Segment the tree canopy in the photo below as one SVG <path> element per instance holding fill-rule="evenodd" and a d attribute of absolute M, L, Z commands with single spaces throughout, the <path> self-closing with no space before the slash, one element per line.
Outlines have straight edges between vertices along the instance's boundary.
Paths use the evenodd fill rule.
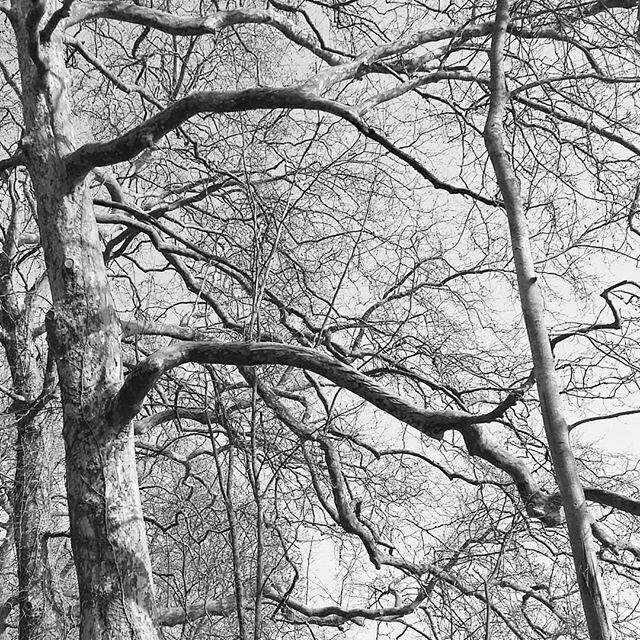
<path fill-rule="evenodd" d="M 362 638 L 494 639 L 635 638 L 640 631 L 640 472 L 636 453 L 617 454 L 638 417 L 638 281 L 640 14 L 637 1 L 551 2 L 384 2 L 380 0 L 314 0 L 210 3 L 149 0 L 6 0 L 0 3 L 0 311 L 2 442 L 0 635 L 28 640 L 44 638 Z M 585 430 L 596 425 L 605 436 L 600 444 Z"/>

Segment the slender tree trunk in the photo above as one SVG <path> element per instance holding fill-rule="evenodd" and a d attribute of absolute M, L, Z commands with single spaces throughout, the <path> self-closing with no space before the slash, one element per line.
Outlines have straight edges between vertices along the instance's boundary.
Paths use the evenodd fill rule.
<path fill-rule="evenodd" d="M 52 612 L 45 582 L 44 535 L 50 526 L 48 462 L 45 455 L 46 423 L 42 413 L 46 400 L 43 396 L 43 372 L 37 360 L 37 354 L 31 332 L 33 307 L 28 292 L 17 292 L 14 286 L 14 270 L 17 253 L 17 235 L 24 213 L 20 204 L 14 200 L 8 213 L 8 220 L 0 253 L 0 324 L 2 345 L 11 374 L 14 397 L 10 409 L 15 417 L 16 435 L 16 467 L 13 491 L 13 534 L 16 552 L 18 585 L 17 604 L 19 609 L 18 636 L 20 640 L 34 640 L 45 638 L 55 625 L 52 621 Z"/>
<path fill-rule="evenodd" d="M 41 240 L 54 304 L 47 314 L 47 335 L 58 369 L 63 410 L 69 513 L 72 545 L 78 579 L 81 614 L 80 639 L 158 639 L 151 570 L 138 488 L 132 430 L 109 418 L 109 403 L 122 383 L 119 335 L 120 331 L 108 285 L 95 218 L 86 184 L 69 184 L 64 158 L 74 144 L 67 94 L 62 42 L 55 32 L 51 42 L 43 43 L 38 35 L 48 16 L 40 14 L 46 3 L 25 0 L 13 0 L 12 8 L 20 65 L 24 119 L 23 150 L 36 197 Z"/>
<path fill-rule="evenodd" d="M 43 536 L 50 527 L 48 464 L 45 453 L 45 435 L 43 421 L 37 417 L 30 420 L 28 407 L 25 412 L 19 411 L 17 418 L 17 453 L 14 492 L 14 528 L 18 568 L 19 640 L 34 640 L 47 637 L 51 621 L 51 608 L 47 593 L 44 575 L 45 568 L 43 548 L 44 540 Z"/>
<path fill-rule="evenodd" d="M 12 408 L 16 419 L 17 442 L 16 468 L 13 497 L 14 533 L 17 560 L 19 621 L 18 636 L 20 640 L 34 640 L 46 637 L 51 630 L 51 609 L 44 578 L 43 536 L 50 527 L 48 462 L 45 453 L 46 435 L 44 418 L 39 412 L 38 403 L 42 385 L 42 376 L 29 340 L 22 329 L 28 328 L 23 314 L 4 346 L 11 371 L 14 391 L 25 399 L 14 401 Z"/>
<path fill-rule="evenodd" d="M 590 520 L 569 437 L 568 427 L 564 418 L 555 373 L 555 365 L 548 334 L 544 322 L 544 309 L 535 271 L 518 180 L 504 146 L 502 122 L 508 97 L 504 68 L 504 48 L 509 17 L 509 0 L 498 0 L 491 52 L 491 102 L 484 133 L 486 145 L 504 201 L 507 214 L 520 298 L 530 346 L 546 435 L 564 508 L 579 588 L 591 640 L 609 640 L 614 637 L 607 614 L 606 602 L 600 578 L 594 543 L 590 528 Z"/>

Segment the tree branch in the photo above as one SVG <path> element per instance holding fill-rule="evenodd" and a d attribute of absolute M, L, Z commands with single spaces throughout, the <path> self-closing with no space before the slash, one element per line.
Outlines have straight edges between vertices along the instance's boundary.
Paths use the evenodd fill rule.
<path fill-rule="evenodd" d="M 158 351 L 137 366 L 127 377 L 121 389 L 111 402 L 110 413 L 114 425 L 121 428 L 134 418 L 138 412 L 146 395 L 163 374 L 175 367 L 186 363 L 217 364 L 252 366 L 269 364 L 296 367 L 315 372 L 367 401 L 392 416 L 432 438 L 441 439 L 445 430 L 457 430 L 462 434 L 469 453 L 483 459 L 509 475 L 514 482 L 530 516 L 538 518 L 548 526 L 556 526 L 562 522 L 557 502 L 548 494 L 540 489 L 531 472 L 521 460 L 499 445 L 481 425 L 497 418 L 495 410 L 485 414 L 474 415 L 459 411 L 432 411 L 416 406 L 379 385 L 361 372 L 338 360 L 309 348 L 275 343 L 240 343 L 194 342 L 171 345 Z M 512 405 L 512 398 L 502 404 L 505 411 Z"/>
<path fill-rule="evenodd" d="M 633 143 L 624 139 L 623 137 L 593 123 L 569 114 L 561 112 L 554 108 L 536 101 L 520 96 L 512 96 L 513 100 L 532 109 L 546 114 L 552 118 L 562 122 L 576 126 L 588 132 L 593 132 L 604 138 L 621 146 L 635 155 L 640 155 L 640 147 Z"/>
<path fill-rule="evenodd" d="M 586 499 L 604 506 L 608 506 L 633 515 L 640 515 L 640 500 L 633 499 L 611 491 L 594 487 L 585 487 L 584 492 Z"/>
<path fill-rule="evenodd" d="M 45 14 L 46 8 L 46 0 L 33 0 L 30 8 L 25 20 L 25 25 L 27 32 L 29 54 L 35 66 L 42 72 L 45 68 L 41 55 L 39 31 L 39 25 Z"/>
<path fill-rule="evenodd" d="M 195 410 L 180 407 L 165 410 L 146 417 L 134 423 L 134 431 L 135 435 L 142 435 L 151 429 L 161 424 L 175 420 L 181 420 L 183 419 L 198 422 L 205 425 L 217 423 L 219 419 L 216 413 L 206 410 Z"/>
<path fill-rule="evenodd" d="M 161 103 L 157 100 L 152 95 L 142 88 L 134 84 L 128 84 L 122 81 L 94 56 L 85 48 L 81 42 L 73 38 L 65 38 L 64 43 L 76 51 L 91 65 L 106 78 L 115 85 L 118 89 L 127 94 L 136 93 L 159 109 L 163 108 Z"/>
<path fill-rule="evenodd" d="M 340 117 L 358 120 L 355 111 L 334 101 L 321 98 L 303 87 L 282 88 L 261 87 L 235 91 L 221 92 L 217 91 L 196 93 L 181 99 L 119 137 L 107 142 L 86 144 L 67 156 L 66 161 L 68 176 L 71 184 L 77 183 L 94 167 L 111 165 L 129 160 L 146 149 L 150 148 L 160 139 L 197 114 L 210 113 L 224 113 L 264 109 L 305 109 L 321 111 L 334 114 Z"/>
<path fill-rule="evenodd" d="M 25 164 L 26 160 L 24 153 L 22 151 L 18 151 L 11 157 L 0 160 L 0 174 L 14 168 L 18 166 L 22 166 Z"/>
<path fill-rule="evenodd" d="M 262 24 L 270 26 L 278 30 L 288 39 L 331 65 L 345 63 L 346 57 L 323 48 L 314 34 L 301 28 L 294 22 L 275 12 L 256 8 L 240 8 L 224 11 L 219 11 L 206 16 L 178 15 L 127 2 L 101 2 L 83 3 L 77 11 L 73 11 L 68 22 L 69 26 L 98 18 L 104 18 L 141 25 L 174 35 L 187 36 L 214 34 L 223 29 L 244 24 Z"/>
<path fill-rule="evenodd" d="M 205 616 L 220 617 L 225 617 L 233 613 L 235 606 L 235 598 L 232 596 L 213 600 L 184 607 L 177 607 L 167 608 L 160 611 L 157 620 L 159 625 L 165 627 L 171 627 L 186 623 L 195 621 Z"/>
<path fill-rule="evenodd" d="M 490 104 L 484 131 L 485 143 L 505 205 L 511 241 L 511 246 L 518 284 L 518 290 L 533 362 L 544 427 L 565 512 L 577 580 L 591 640 L 609 640 L 612 636 L 608 617 L 605 596 L 601 586 L 593 540 L 590 534 L 590 522 L 564 415 L 555 374 L 555 364 L 548 333 L 544 321 L 544 307 L 538 286 L 521 192 L 514 164 L 505 147 L 506 136 L 503 122 L 509 95 L 506 83 L 507 29 L 511 21 L 509 0 L 497 0 L 495 26 L 491 41 L 490 62 L 491 79 Z"/>
<path fill-rule="evenodd" d="M 179 340 L 188 341 L 203 340 L 213 337 L 212 335 L 207 335 L 207 330 L 187 326 L 164 324 L 160 324 L 156 322 L 142 322 L 134 319 L 121 321 L 123 339 L 129 338 L 134 336 L 147 335 L 164 336 Z M 210 334 L 215 333 L 211 330 Z"/>
<path fill-rule="evenodd" d="M 29 399 L 22 395 L 18 394 L 14 392 L 8 388 L 0 384 L 0 392 L 8 396 L 13 400 L 21 403 L 25 403 L 29 402 Z"/>
<path fill-rule="evenodd" d="M 158 351 L 137 366 L 127 377 L 123 386 L 113 400 L 111 406 L 111 414 L 115 424 L 124 426 L 137 414 L 146 395 L 163 374 L 175 367 L 187 363 L 240 365 L 245 366 L 271 364 L 278 364 L 302 368 L 317 373 L 366 400 L 375 406 L 426 434 L 439 439 L 445 429 L 456 428 L 475 422 L 482 421 L 482 416 L 473 416 L 465 412 L 447 411 L 430 411 L 416 406 L 394 394 L 360 372 L 336 359 L 308 348 L 275 343 L 240 343 L 194 342 L 170 345 Z"/>
<path fill-rule="evenodd" d="M 364 123 L 354 108 L 320 97 L 306 86 L 302 85 L 289 88 L 255 88 L 238 91 L 220 92 L 202 92 L 185 97 L 119 137 L 107 142 L 86 144 L 66 157 L 68 176 L 71 184 L 77 183 L 91 170 L 98 166 L 107 166 L 126 161 L 154 145 L 160 139 L 197 114 L 210 113 L 224 113 L 264 109 L 301 109 L 314 110 L 333 114 L 349 122 L 363 135 L 379 144 L 394 156 L 414 169 L 437 189 L 443 190 L 453 195 L 462 195 L 491 206 L 501 206 L 498 201 L 481 195 L 465 187 L 453 186 L 439 179 L 420 162 L 394 144 L 376 130 Z"/>
<path fill-rule="evenodd" d="M 4 78 L 7 83 L 11 88 L 19 99 L 21 99 L 21 92 L 20 88 L 14 78 L 11 74 L 8 68 L 2 60 L 0 60 L 0 70 Z"/>
<path fill-rule="evenodd" d="M 70 15 L 71 6 L 75 0 L 64 0 L 63 5 L 53 13 L 45 26 L 40 33 L 40 40 L 42 44 L 47 44 L 50 40 L 59 23 Z"/>

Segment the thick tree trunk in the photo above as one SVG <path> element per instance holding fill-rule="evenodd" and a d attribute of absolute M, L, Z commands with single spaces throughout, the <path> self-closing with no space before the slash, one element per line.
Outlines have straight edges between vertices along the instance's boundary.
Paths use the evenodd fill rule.
<path fill-rule="evenodd" d="M 491 52 L 491 103 L 484 134 L 487 148 L 504 201 L 507 213 L 519 293 L 530 346 L 546 435 L 564 508 L 579 588 L 591 640 L 610 640 L 613 636 L 607 613 L 606 601 L 601 583 L 588 511 L 570 442 L 568 427 L 564 418 L 555 373 L 555 365 L 548 334 L 544 322 L 544 309 L 537 281 L 518 181 L 504 146 L 502 121 L 508 97 L 503 61 L 509 10 L 508 0 L 498 0 Z"/>
<path fill-rule="evenodd" d="M 12 7 L 20 64 L 25 133 L 23 147 L 38 206 L 38 222 L 54 305 L 47 315 L 47 336 L 57 364 L 62 399 L 71 538 L 79 586 L 82 639 L 158 639 L 150 562 L 137 482 L 132 432 L 108 421 L 108 406 L 122 382 L 119 335 L 120 331 L 108 285 L 95 218 L 85 185 L 69 185 L 64 157 L 73 147 L 73 134 L 66 94 L 62 42 L 55 35 L 49 43 L 40 42 L 38 24 L 47 18 L 38 14 L 44 3 L 14 0 Z"/>

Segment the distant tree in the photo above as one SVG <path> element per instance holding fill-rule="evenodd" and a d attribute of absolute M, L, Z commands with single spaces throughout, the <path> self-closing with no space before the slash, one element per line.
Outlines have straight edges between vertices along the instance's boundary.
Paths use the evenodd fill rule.
<path fill-rule="evenodd" d="M 637 285 L 628 274 L 635 263 L 639 182 L 636 97 L 639 79 L 637 1 L 490 3 L 275 2 L 263 5 L 70 0 L 0 2 L 0 105 L 2 252 L 0 256 L 0 338 L 6 358 L 1 389 L 17 446 L 0 464 L 15 480 L 0 498 L 16 550 L 0 547 L 3 573 L 16 566 L 3 588 L 1 632 L 17 624 L 19 639 L 66 637 L 78 625 L 80 638 L 330 637 L 338 630 L 432 638 L 605 638 L 638 635 L 638 461 L 615 459 L 568 438 L 587 422 L 637 414 Z M 61 494 L 63 435 L 67 496 Z"/>

